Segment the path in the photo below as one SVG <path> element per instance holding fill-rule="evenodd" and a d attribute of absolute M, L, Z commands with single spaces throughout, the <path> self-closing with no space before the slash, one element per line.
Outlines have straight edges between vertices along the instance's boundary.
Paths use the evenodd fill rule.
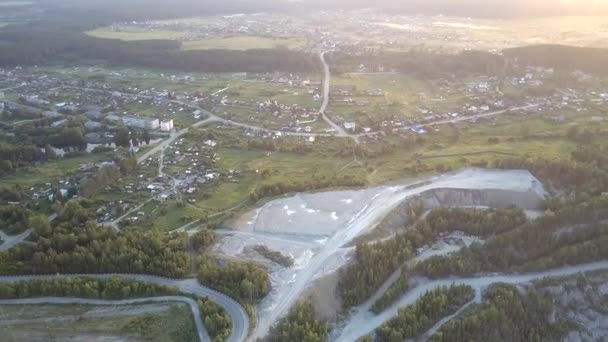
<path fill-rule="evenodd" d="M 223 307 L 232 320 L 232 332 L 227 341 L 236 342 L 245 341 L 249 330 L 249 318 L 243 307 L 231 298 L 212 289 L 200 285 L 196 279 L 177 280 L 155 276 L 132 274 L 82 274 L 78 275 L 66 275 L 4 276 L 0 276 L 0 283 L 10 283 L 20 281 L 29 281 L 45 279 L 66 279 L 84 277 L 99 279 L 108 279 L 112 277 L 119 277 L 147 283 L 171 287 L 175 287 L 182 292 L 194 295 L 201 298 L 208 298 Z M 201 326 L 196 325 L 200 334 L 207 334 L 201 322 Z"/>
<path fill-rule="evenodd" d="M 321 106 L 319 112 L 324 120 L 337 132 L 337 136 L 344 137 L 348 136 L 358 141 L 355 137 L 348 134 L 343 127 L 332 121 L 326 114 L 326 110 L 329 103 L 330 89 L 331 74 L 329 66 L 325 60 L 325 56 L 326 52 L 321 52 L 320 57 L 324 70 L 323 95 L 323 101 Z"/>
<path fill-rule="evenodd" d="M 399 309 L 412 305 L 424 294 L 440 286 L 461 285 L 467 285 L 473 287 L 476 292 L 476 302 L 480 301 L 483 290 L 489 286 L 496 283 L 519 284 L 547 277 L 554 277 L 574 275 L 581 272 L 585 272 L 606 269 L 608 268 L 608 261 L 600 261 L 600 262 L 571 266 L 540 272 L 525 274 L 502 275 L 482 276 L 474 278 L 455 278 L 431 281 L 422 284 L 412 289 L 400 298 L 399 301 L 378 315 L 368 312 L 362 313 L 349 319 L 348 324 L 345 325 L 336 341 L 343 341 L 348 342 L 356 340 L 371 333 L 385 322 L 396 316 L 398 313 Z"/>
<path fill-rule="evenodd" d="M 212 341 L 204 326 L 198 303 L 192 298 L 180 296 L 163 296 L 161 297 L 153 297 L 132 299 L 120 300 L 108 300 L 84 298 L 66 297 L 50 297 L 28 298 L 18 299 L 0 300 L 0 305 L 20 305 L 43 304 L 62 304 L 60 305 L 71 304 L 98 305 L 127 305 L 154 302 L 182 302 L 190 305 L 198 335 L 200 341 Z"/>
<path fill-rule="evenodd" d="M 10 249 L 18 244 L 22 242 L 31 234 L 32 230 L 33 229 L 29 229 L 24 232 L 20 234 L 16 235 L 10 236 L 1 231 L 0 232 L 0 237 L 3 241 L 1 245 L 0 246 L 0 252 L 3 251 Z"/>

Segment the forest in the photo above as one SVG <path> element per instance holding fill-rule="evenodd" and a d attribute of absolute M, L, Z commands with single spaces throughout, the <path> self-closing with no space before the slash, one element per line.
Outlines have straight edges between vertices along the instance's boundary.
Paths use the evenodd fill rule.
<path fill-rule="evenodd" d="M 498 55 L 480 51 L 464 51 L 459 54 L 448 54 L 413 48 L 405 52 L 381 51 L 361 56 L 359 53 L 337 52 L 331 55 L 332 69 L 338 73 L 351 71 L 353 67 L 359 65 L 363 59 L 368 68 L 375 70 L 379 66 L 398 71 L 423 79 L 434 79 L 450 77 L 460 78 L 476 74 L 502 74 L 506 64 L 504 58 Z"/>
<path fill-rule="evenodd" d="M 562 328 L 566 322 L 549 323 L 548 319 L 553 309 L 552 298 L 537 291 L 528 291 L 524 296 L 514 285 L 500 284 L 495 284 L 485 291 L 482 304 L 474 306 L 473 309 L 448 322 L 435 334 L 431 337 L 430 341 L 437 342 L 498 341 L 511 341 L 515 342 L 534 341 L 560 341 L 567 330 Z"/>
<path fill-rule="evenodd" d="M 519 63 L 523 65 L 534 65 L 550 67 L 560 70 L 572 71 L 579 70 L 592 74 L 603 75 L 608 75 L 608 49 L 587 47 L 579 47 L 559 45 L 550 45 L 536 45 L 512 48 L 503 50 L 503 54 L 508 58 L 515 59 Z"/>
<path fill-rule="evenodd" d="M 0 206 L 0 227 L 2 227 L 2 231 L 9 235 L 15 235 L 25 231 L 29 228 L 29 218 L 31 215 L 30 211 L 21 206 L 16 206 L 13 205 L 9 206 Z"/>
<path fill-rule="evenodd" d="M 250 195 L 250 199 L 255 202 L 262 198 L 279 196 L 283 194 L 316 190 L 337 187 L 357 187 L 364 186 L 365 182 L 362 180 L 356 179 L 348 175 L 343 175 L 343 176 L 330 179 L 320 179 L 314 182 L 300 183 L 293 182 L 287 183 L 283 182 L 279 182 L 272 184 L 263 184 L 255 188 Z"/>
<path fill-rule="evenodd" d="M 449 287 L 440 287 L 426 293 L 417 300 L 414 305 L 399 310 L 397 315 L 377 329 L 377 333 L 376 340 L 380 342 L 399 342 L 416 338 L 428 331 L 433 325 L 443 318 L 453 314 L 468 302 L 474 299 L 475 291 L 470 286 L 462 285 L 453 285 Z"/>
<path fill-rule="evenodd" d="M 608 258 L 608 251 L 605 247 L 608 243 L 608 196 L 600 196 L 579 203 L 566 206 L 554 213 L 549 214 L 523 225 L 512 231 L 497 236 L 483 244 L 473 244 L 450 256 L 434 256 L 416 265 L 414 272 L 433 278 L 443 278 L 450 275 L 467 276 L 487 272 L 526 272 L 543 270 L 562 266 L 589 262 Z"/>
<path fill-rule="evenodd" d="M 181 42 L 169 40 L 131 41 L 123 41 L 115 39 L 104 39 L 88 36 L 83 32 L 94 27 L 82 18 L 71 18 L 65 23 L 43 21 L 24 26 L 11 25 L 4 27 L 0 35 L 0 66 L 34 65 L 58 61 L 69 64 L 86 63 L 90 61 L 102 61 L 110 65 L 133 66 L 149 68 L 163 68 L 188 72 L 271 72 L 276 71 L 309 72 L 319 68 L 316 56 L 286 49 L 257 49 L 244 51 L 228 50 L 201 50 L 181 51 Z"/>
<path fill-rule="evenodd" d="M 190 257 L 186 250 L 187 234 L 175 234 L 171 235 L 128 229 L 118 233 L 107 227 L 98 226 L 95 222 L 92 210 L 83 208 L 79 201 L 69 201 L 53 225 L 47 222 L 46 218 L 36 217 L 30 221 L 33 230 L 32 239 L 33 244 L 22 244 L 0 254 L 0 274 L 50 274 L 61 273 L 65 274 L 90 273 L 140 273 L 182 278 L 190 272 Z"/>
<path fill-rule="evenodd" d="M 315 313 L 313 305 L 309 300 L 305 300 L 298 303 L 295 307 L 291 309 L 287 316 L 282 319 L 275 325 L 271 329 L 267 338 L 267 342 L 283 342 L 288 341 L 311 342 L 317 342 L 326 341 L 328 336 L 328 326 L 327 322 L 321 321 L 315 319 Z"/>
<path fill-rule="evenodd" d="M 198 266 L 198 279 L 200 283 L 228 295 L 242 303 L 247 304 L 255 304 L 267 294 L 270 290 L 270 281 L 269 276 L 266 270 L 257 264 L 249 262 L 235 262 L 229 261 L 221 263 L 208 257 L 201 257 Z"/>
<path fill-rule="evenodd" d="M 207 298 L 198 298 L 197 300 L 205 328 L 214 342 L 226 341 L 232 331 L 232 319 L 223 308 L 213 301 Z"/>
<path fill-rule="evenodd" d="M 340 273 L 338 291 L 346 308 L 359 304 L 370 297 L 373 293 L 386 279 L 409 259 L 413 257 L 419 248 L 433 242 L 442 233 L 457 231 L 462 231 L 467 234 L 485 237 L 510 230 L 524 223 L 526 218 L 522 210 L 513 208 L 488 209 L 456 208 L 438 208 L 431 211 L 426 218 L 416 223 L 411 227 L 399 233 L 392 239 L 376 243 L 362 243 L 357 244 L 354 261 Z"/>

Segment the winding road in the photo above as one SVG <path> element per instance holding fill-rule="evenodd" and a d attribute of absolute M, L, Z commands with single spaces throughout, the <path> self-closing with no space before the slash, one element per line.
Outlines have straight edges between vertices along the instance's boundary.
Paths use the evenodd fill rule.
<path fill-rule="evenodd" d="M 319 112 L 324 120 L 337 132 L 337 136 L 343 137 L 347 136 L 357 140 L 355 136 L 350 135 L 345 131 L 343 127 L 332 121 L 325 113 L 329 103 L 330 90 L 331 74 L 329 66 L 325 59 L 326 52 L 322 52 L 320 55 L 320 59 L 323 65 L 324 69 L 323 95 L 323 101 L 321 106 Z"/>
<path fill-rule="evenodd" d="M 177 280 L 155 276 L 131 274 L 81 274 L 77 275 L 51 275 L 19 276 L 0 276 L 0 283 L 11 283 L 21 281 L 46 280 L 53 279 L 65 279 L 85 277 L 100 279 L 108 279 L 112 277 L 118 277 L 153 284 L 174 287 L 182 292 L 204 298 L 208 298 L 224 308 L 232 320 L 232 332 L 228 339 L 231 342 L 238 342 L 245 341 L 249 330 L 249 321 L 247 313 L 241 305 L 229 297 L 212 289 L 200 285 L 196 279 Z M 194 316 L 199 336 L 208 336 L 199 314 Z M 5 303 L 0 300 L 0 304 Z M 198 312 L 198 305 L 196 305 L 197 310 Z M 203 339 L 202 341 L 208 341 Z"/>
<path fill-rule="evenodd" d="M 476 292 L 475 302 L 481 303 L 483 290 L 489 286 L 496 283 L 519 284 L 525 283 L 547 277 L 557 277 L 574 275 L 579 273 L 584 272 L 608 269 L 608 260 L 598 262 L 560 268 L 534 273 L 525 274 L 501 275 L 492 275 L 469 278 L 457 278 L 429 281 L 418 286 L 409 291 L 399 299 L 399 301 L 378 315 L 374 315 L 371 311 L 363 312 L 350 318 L 347 324 L 341 330 L 341 334 L 334 341 L 339 341 L 350 342 L 355 341 L 359 338 L 370 334 L 384 323 L 394 317 L 398 314 L 399 309 L 412 305 L 423 295 L 427 292 L 441 286 L 460 285 L 467 285 L 473 287 Z M 442 324 L 446 324 L 449 319 L 443 319 L 431 329 L 431 332 L 439 330 Z"/>

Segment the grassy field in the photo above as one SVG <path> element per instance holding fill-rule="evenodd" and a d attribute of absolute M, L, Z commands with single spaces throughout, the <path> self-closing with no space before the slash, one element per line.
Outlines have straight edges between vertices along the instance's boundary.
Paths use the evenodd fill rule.
<path fill-rule="evenodd" d="M 125 41 L 158 40 L 183 40 L 182 50 L 206 50 L 215 49 L 238 50 L 261 49 L 270 49 L 282 47 L 290 49 L 298 49 L 304 47 L 307 42 L 301 38 L 289 38 L 250 36 L 236 36 L 214 37 L 191 40 L 188 32 L 182 31 L 158 30 L 142 30 L 134 28 L 123 31 L 114 31 L 107 27 L 85 32 L 87 34 L 96 38 L 111 39 L 119 39 Z"/>
<path fill-rule="evenodd" d="M 92 162 L 94 163 L 104 161 L 111 159 L 111 153 L 92 153 L 72 158 L 61 158 L 41 165 L 36 167 L 30 167 L 12 175 L 2 177 L 1 181 L 3 185 L 19 185 L 25 188 L 28 188 L 34 185 L 47 183 L 63 179 L 73 173 L 78 171 L 80 165 Z"/>
<path fill-rule="evenodd" d="M 184 42 L 182 46 L 182 50 L 203 50 L 216 49 L 239 50 L 262 49 L 272 49 L 282 47 L 290 49 L 298 49 L 305 46 L 305 40 L 298 38 L 273 38 L 253 36 L 230 36 L 226 37 L 220 37 Z"/>
<path fill-rule="evenodd" d="M 108 28 L 100 28 L 91 31 L 87 31 L 86 34 L 97 38 L 112 39 L 118 39 L 126 41 L 151 40 L 176 40 L 186 36 L 186 32 L 174 31 L 146 31 L 133 29 L 129 31 L 113 31 Z"/>
<path fill-rule="evenodd" d="M 15 7 L 28 6 L 35 5 L 36 3 L 32 1 L 23 1 L 5 0 L 7 1 L 2 0 L 1 2 L 0 0 L 0 7 Z"/>
<path fill-rule="evenodd" d="M 118 340 L 141 341 L 195 341 L 197 336 L 195 330 L 189 307 L 179 304 L 172 304 L 169 308 L 159 312 L 109 316 L 93 317 L 84 316 L 88 312 L 114 310 L 118 312 L 122 309 L 130 309 L 137 310 L 140 305 L 134 305 L 113 307 L 107 306 L 72 305 L 28 305 L 12 306 L 6 305 L 0 306 L 0 315 L 3 321 L 16 320 L 13 324 L 3 324 L 0 330 L 4 341 L 49 340 Z M 39 321 L 50 317 L 48 322 Z M 53 317 L 66 319 L 52 319 Z"/>
<path fill-rule="evenodd" d="M 145 213 L 151 209 L 151 212 L 146 217 L 144 221 L 137 225 L 147 229 L 166 231 L 172 230 L 195 220 L 203 217 L 204 213 L 202 210 L 190 204 L 185 203 L 181 203 L 177 201 L 168 201 L 161 205 L 152 202 L 142 208 Z"/>

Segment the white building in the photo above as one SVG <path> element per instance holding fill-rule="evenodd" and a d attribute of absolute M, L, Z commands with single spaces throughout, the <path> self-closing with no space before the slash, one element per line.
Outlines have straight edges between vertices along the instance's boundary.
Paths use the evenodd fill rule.
<path fill-rule="evenodd" d="M 172 131 L 174 127 L 173 120 L 169 119 L 170 120 L 164 120 L 161 122 L 160 123 L 160 130 L 164 132 L 168 132 Z"/>
<path fill-rule="evenodd" d="M 124 123 L 127 127 L 131 127 L 147 129 L 154 130 L 160 128 L 160 124 L 159 119 L 155 119 L 135 116 L 125 116 L 122 118 Z"/>
<path fill-rule="evenodd" d="M 355 131 L 356 127 L 356 122 L 352 121 L 350 122 L 344 122 L 344 128 L 351 131 Z"/>

